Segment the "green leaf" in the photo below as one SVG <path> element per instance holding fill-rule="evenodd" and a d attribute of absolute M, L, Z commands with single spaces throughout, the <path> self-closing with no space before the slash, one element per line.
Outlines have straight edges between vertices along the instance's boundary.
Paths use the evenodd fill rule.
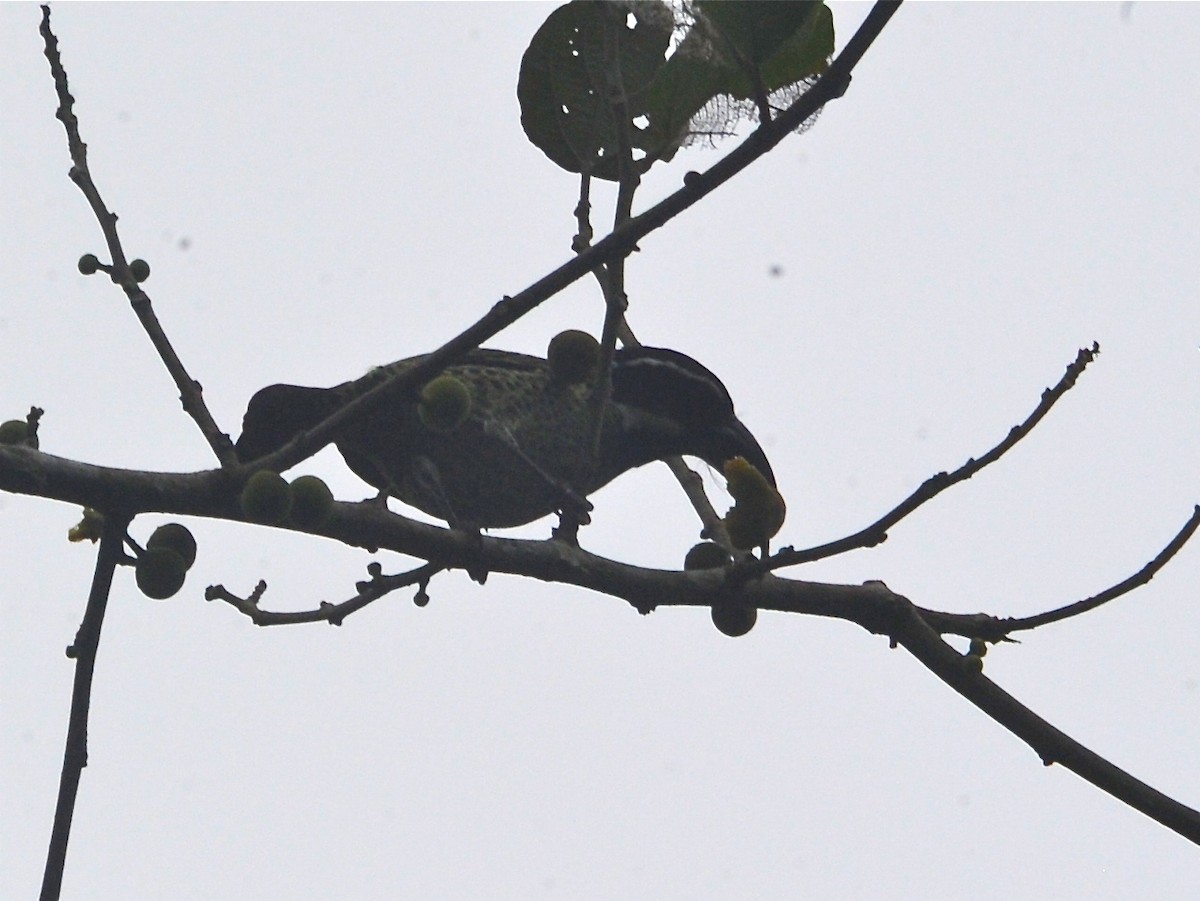
<path fill-rule="evenodd" d="M 787 104 L 803 93 L 807 81 L 824 70 L 834 49 L 832 13 L 818 0 L 720 2 L 702 0 L 686 8 L 680 23 L 691 20 L 690 27 L 668 59 L 667 55 L 676 24 L 676 11 L 657 0 L 624 0 L 608 3 L 576 0 L 552 12 L 535 35 L 523 57 L 518 88 L 522 125 L 529 139 L 562 169 L 617 180 L 619 137 L 623 129 L 633 150 L 635 168 L 641 173 L 656 161 L 671 159 L 678 148 L 700 135 L 714 136 L 730 133 L 737 121 L 758 119 L 760 103 Z"/>
<path fill-rule="evenodd" d="M 660 142 L 686 143 L 689 137 L 704 134 L 710 137 L 730 132 L 737 121 L 758 119 L 757 101 L 778 93 L 777 101 L 790 102 L 803 91 L 806 80 L 824 71 L 833 52 L 834 37 L 832 15 L 823 2 L 761 2 L 749 0 L 733 3 L 702 0 L 691 8 L 696 20 L 647 93 L 647 115 Z"/>
<path fill-rule="evenodd" d="M 734 3 L 698 0 L 695 11 L 719 35 L 718 46 L 727 60 L 729 69 L 740 69 L 741 79 L 730 75 L 729 87 L 740 81 L 751 90 L 724 91 L 740 99 L 752 98 L 755 84 L 760 82 L 768 93 L 796 82 L 823 69 L 827 58 L 832 52 L 832 16 L 822 2 L 774 2 L 770 0 L 744 0 Z"/>
<path fill-rule="evenodd" d="M 673 12 L 661 2 L 600 3 L 589 0 L 575 0 L 551 13 L 532 40 L 523 57 L 517 91 L 521 110 L 521 123 L 529 139 L 560 167 L 572 172 L 585 172 L 614 181 L 617 177 L 618 125 L 616 118 L 619 98 L 624 97 L 624 124 L 631 146 L 639 151 L 638 170 L 647 168 L 657 155 L 647 129 L 634 124 L 645 113 L 643 93 L 664 63 L 673 28 Z"/>

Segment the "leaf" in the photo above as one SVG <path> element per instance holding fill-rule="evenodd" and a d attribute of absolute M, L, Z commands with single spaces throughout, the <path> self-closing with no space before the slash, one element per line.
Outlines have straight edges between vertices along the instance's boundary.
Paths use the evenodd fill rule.
<path fill-rule="evenodd" d="M 716 2 L 704 0 L 675 9 L 657 0 L 623 0 L 609 3 L 575 0 L 551 13 L 532 40 L 523 57 L 518 87 L 522 126 L 530 140 L 561 168 L 611 180 L 618 179 L 618 151 L 622 132 L 627 136 L 638 172 L 661 160 L 670 160 L 678 148 L 697 137 L 729 134 L 738 121 L 758 119 L 761 105 L 790 103 L 805 90 L 810 79 L 824 70 L 833 51 L 832 13 L 818 0 Z M 673 31 L 688 29 L 668 58 Z"/>
<path fill-rule="evenodd" d="M 807 81 L 824 70 L 833 52 L 834 37 L 832 15 L 823 2 L 761 2 L 750 0 L 734 3 L 703 0 L 688 8 L 694 18 L 692 26 L 651 86 L 646 102 L 651 128 L 663 142 L 673 139 L 678 144 L 698 135 L 710 137 L 731 133 L 737 121 L 758 119 L 758 101 L 788 104 L 805 91 Z"/>
<path fill-rule="evenodd" d="M 695 7 L 698 18 L 710 26 L 720 39 L 717 43 L 725 58 L 727 68 L 740 70 L 740 78 L 730 73 L 727 92 L 738 99 L 752 99 L 755 85 L 761 85 L 768 93 L 795 83 L 822 70 L 832 50 L 832 16 L 822 2 L 772 2 L 768 0 L 744 0 L 734 3 L 699 0 Z M 734 86 L 739 80 L 743 85 L 739 90 Z"/>
<path fill-rule="evenodd" d="M 657 155 L 646 130 L 634 124 L 644 113 L 644 92 L 664 63 L 675 20 L 669 7 L 658 2 L 603 3 L 575 0 L 551 13 L 534 36 L 523 57 L 518 84 L 521 121 L 528 138 L 559 166 L 571 172 L 585 172 L 614 181 L 617 176 L 618 124 L 615 116 L 623 95 L 625 128 L 631 147 L 641 151 L 638 169 L 646 169 Z"/>

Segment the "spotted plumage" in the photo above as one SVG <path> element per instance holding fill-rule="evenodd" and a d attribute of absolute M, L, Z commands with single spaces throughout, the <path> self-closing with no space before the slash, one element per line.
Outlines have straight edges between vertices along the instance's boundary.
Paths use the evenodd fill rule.
<path fill-rule="evenodd" d="M 350 468 L 364 480 L 405 503 L 453 523 L 479 527 L 506 527 L 526 523 L 582 499 L 630 468 L 673 454 L 693 454 L 717 466 L 737 454 L 748 458 L 773 481 L 769 465 L 756 440 L 734 415 L 732 401 L 718 378 L 682 353 L 652 348 L 619 350 L 612 368 L 612 399 L 605 409 L 598 448 L 594 442 L 592 385 L 555 378 L 544 359 L 496 350 L 476 350 L 444 372 L 459 379 L 471 392 L 470 412 L 458 428 L 441 432 L 422 423 L 414 396 L 389 401 L 343 429 L 334 441 Z M 257 393 L 249 405 L 236 451 L 244 462 L 268 454 L 393 373 L 407 369 L 423 358 L 418 357 L 375 369 L 363 378 L 326 389 L 275 384 Z"/>

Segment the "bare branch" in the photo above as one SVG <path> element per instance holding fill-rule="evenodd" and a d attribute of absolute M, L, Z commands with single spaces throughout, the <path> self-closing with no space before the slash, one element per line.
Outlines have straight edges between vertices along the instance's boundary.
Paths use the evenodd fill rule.
<path fill-rule="evenodd" d="M 58 795 L 41 890 L 41 899 L 58 899 L 60 892 L 75 803 L 83 769 L 88 763 L 87 735 L 93 675 L 102 627 L 114 572 L 123 557 L 123 542 L 129 521 L 128 517 L 110 514 L 105 519 L 86 608 L 74 641 L 67 649 L 67 656 L 76 659 L 76 665 L 66 741 Z"/>
<path fill-rule="evenodd" d="M 571 249 L 578 254 L 590 246 L 594 233 L 590 220 L 591 203 L 590 196 L 591 176 L 587 171 L 580 174 L 580 197 L 574 210 L 577 226 L 577 232 L 572 240 Z"/>
<path fill-rule="evenodd" d="M 339 627 L 347 617 L 393 591 L 414 585 L 419 587 L 413 602 L 422 607 L 428 602 L 427 586 L 433 576 L 445 568 L 431 563 L 397 575 L 383 575 L 379 563 L 373 563 L 368 566 L 370 580 L 356 583 L 357 595 L 345 601 L 334 604 L 322 601 L 317 609 L 293 612 L 266 611 L 260 608 L 259 603 L 267 588 L 265 581 L 259 582 L 249 597 L 240 598 L 219 585 L 209 586 L 205 593 L 206 600 L 223 600 L 247 616 L 258 626 L 292 625 L 305 623 L 326 622 Z"/>
<path fill-rule="evenodd" d="M 906 499 L 874 523 L 854 534 L 830 543 L 802 550 L 786 548 L 759 563 L 746 567 L 746 575 L 753 576 L 767 571 L 827 558 L 852 550 L 874 546 L 886 540 L 888 530 L 925 503 L 952 486 L 970 478 L 985 467 L 997 461 L 1031 431 L 1063 395 L 1073 387 L 1077 379 L 1101 350 L 1095 342 L 1091 348 L 1081 349 L 1056 386 L 1044 390 L 1039 404 L 1025 421 L 1013 427 L 1002 441 L 978 459 L 973 458 L 951 473 L 941 472 L 928 479 Z"/>
<path fill-rule="evenodd" d="M 892 634 L 893 639 L 957 692 L 1030 746 L 1046 765 L 1061 764 L 1097 787 L 1191 841 L 1200 845 L 1200 812 L 1186 806 L 1142 782 L 1082 745 L 1034 713 L 982 674 L 968 666 L 963 658 L 934 632 L 914 608 L 909 605 L 897 619 Z"/>
<path fill-rule="evenodd" d="M 732 554 L 740 557 L 743 553 L 734 548 L 726 530 L 723 519 L 713 506 L 704 489 L 704 484 L 700 474 L 688 466 L 681 457 L 672 457 L 664 461 L 675 477 L 702 523 L 701 536 L 719 544 Z"/>
<path fill-rule="evenodd" d="M 430 567 L 488 570 L 581 587 L 626 601 L 643 614 L 665 605 L 711 607 L 733 599 L 757 609 L 821 616 L 854 623 L 870 632 L 891 636 L 942 678 L 1032 746 L 1046 760 L 1062 763 L 1114 796 L 1194 841 L 1200 840 L 1200 823 L 1195 812 L 1157 793 L 1044 722 L 975 671 L 933 631 L 947 625 L 880 584 L 840 585 L 782 579 L 770 573 L 748 581 L 735 568 L 688 572 L 657 570 L 624 564 L 557 541 L 518 540 L 466 534 L 409 520 L 375 504 L 336 502 L 326 523 L 309 531 L 355 546 L 387 549 L 437 562 Z M 97 506 L 96 500 L 117 496 L 138 501 L 139 509 L 240 519 L 235 503 L 219 492 L 231 482 L 231 474 L 223 471 L 178 475 L 136 472 L 87 466 L 22 447 L 0 447 L 0 488 Z M 1186 529 L 1171 545 L 1171 553 L 1192 533 Z M 417 580 L 427 571 L 422 567 L 401 577 Z M 987 635 L 981 629 L 968 634 Z"/>
<path fill-rule="evenodd" d="M 616 138 L 618 189 L 613 221 L 614 229 L 622 227 L 631 217 L 633 199 L 641 180 L 633 159 L 633 149 L 627 98 L 620 63 L 620 43 L 624 34 L 625 8 L 613 5 L 605 17 L 604 37 L 605 75 Z M 625 261 L 628 254 L 621 254 L 593 270 L 598 281 L 605 301 L 605 316 L 601 335 L 598 376 L 591 399 L 593 418 L 592 444 L 594 451 L 598 451 L 603 427 L 604 413 L 611 396 L 611 368 L 618 338 L 628 306 L 628 299 L 625 289 Z"/>
<path fill-rule="evenodd" d="M 69 92 L 68 81 L 58 48 L 58 42 L 50 27 L 50 7 L 43 4 L 41 30 L 45 46 L 44 52 L 51 69 L 59 102 L 56 115 L 65 127 L 72 164 L 68 175 L 85 196 L 102 230 L 112 261 L 111 266 L 105 267 L 114 282 L 123 289 L 135 313 L 179 390 L 183 408 L 194 420 L 222 465 L 231 466 L 237 463 L 233 447 L 227 435 L 220 430 L 203 400 L 201 385 L 189 375 L 157 319 L 150 300 L 131 271 L 117 229 L 117 215 L 109 211 L 93 181 L 87 162 L 87 145 L 82 141 L 78 120 L 73 111 L 74 98 Z"/>
<path fill-rule="evenodd" d="M 1027 617 L 999 620 L 1006 632 L 1027 630 L 1085 613 L 1148 583 L 1187 542 L 1200 526 L 1200 505 L 1196 505 L 1192 515 L 1183 527 L 1161 552 L 1134 575 L 1096 595 L 1050 611 Z"/>
<path fill-rule="evenodd" d="M 984 613 L 962 614 L 944 612 L 915 607 L 922 619 L 940 635 L 953 634 L 995 643 L 1013 640 L 1009 637 L 1012 632 L 1032 629 L 1090 611 L 1147 583 L 1176 555 L 1200 527 L 1200 506 L 1196 506 L 1192 515 L 1171 541 L 1150 561 L 1134 575 L 1092 597 L 1034 616 L 1019 618 L 1003 618 Z"/>

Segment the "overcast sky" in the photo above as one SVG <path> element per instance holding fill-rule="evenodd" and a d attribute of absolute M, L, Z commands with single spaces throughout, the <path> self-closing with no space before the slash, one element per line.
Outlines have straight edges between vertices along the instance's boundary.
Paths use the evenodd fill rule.
<path fill-rule="evenodd" d="M 70 848 L 64 897 L 96 899 L 426 898 L 1192 898 L 1200 876 L 1195 847 L 1032 752 L 884 639 L 838 622 L 766 613 L 745 639 L 720 636 L 702 609 L 668 609 L 643 618 L 613 598 L 495 575 L 481 588 L 459 574 L 435 579 L 424 610 L 399 593 L 334 627 L 261 628 L 202 597 L 208 583 L 245 593 L 264 577 L 270 609 L 303 609 L 350 596 L 371 558 L 396 572 L 413 562 L 250 527 L 189 520 L 201 550 L 182 594 L 152 603 L 119 571 L 98 660 L 90 745 Z M 1099 340 L 1103 354 L 1039 429 L 1011 455 L 898 525 L 885 545 L 792 572 L 798 578 L 855 583 L 878 578 L 924 607 L 1023 616 L 1091 595 L 1135 572 L 1174 535 L 1200 500 L 1200 186 L 1196 4 L 930 5 L 905 5 L 818 123 L 643 244 L 629 265 L 630 321 L 643 341 L 685 350 L 721 375 L 770 456 L 790 508 L 781 543 L 807 547 L 862 528 L 932 475 L 985 452 L 1026 416 L 1083 345 Z M 61 4 L 53 15 L 97 185 L 118 215 L 127 252 L 150 261 L 154 306 L 222 427 L 236 435 L 248 396 L 272 381 L 328 385 L 436 346 L 568 257 L 577 183 L 523 138 L 514 91 L 522 51 L 552 5 L 83 5 Z M 191 471 L 214 463 L 118 289 L 74 270 L 81 253 L 104 252 L 97 225 L 66 175 L 69 162 L 32 3 L 0 3 L 2 420 L 43 406 L 42 448 L 58 455 L 128 468 Z M 1092 614 L 1029 634 L 987 656 L 986 674 L 1072 736 L 1185 804 L 1200 805 L 1200 544 L 1193 544 L 1148 586 Z M 63 656 L 82 614 L 95 550 L 65 542 L 78 508 L 3 494 L 0 880 L 6 898 L 36 894 L 53 812 L 74 665 Z M 678 568 L 699 527 L 664 466 L 652 464 L 600 491 L 585 547 L 633 563 Z M 562 327 L 599 328 L 603 305 L 594 283 L 580 282 L 491 344 L 538 354 Z M 644 180 L 639 210 L 723 152 L 692 150 Z M 296 470 L 318 472 L 345 501 L 370 494 L 330 449 Z M 869 7 L 834 4 L 840 48 Z M 165 518 L 145 516 L 131 530 L 142 540 Z M 705 472 L 718 506 L 728 503 L 714 474 Z M 596 192 L 596 230 L 612 215 Z M 517 533 L 545 538 L 548 520 Z"/>

